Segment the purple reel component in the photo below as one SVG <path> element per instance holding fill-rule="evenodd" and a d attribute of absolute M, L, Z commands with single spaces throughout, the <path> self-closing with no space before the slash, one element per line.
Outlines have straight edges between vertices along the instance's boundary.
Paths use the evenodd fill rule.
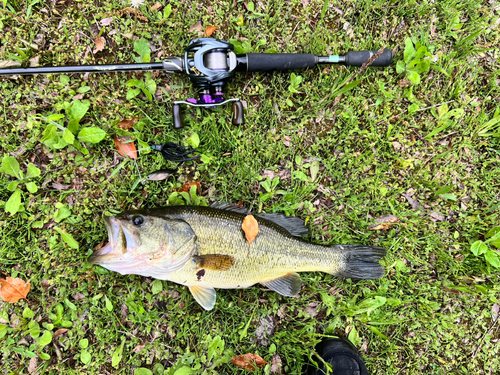
<path fill-rule="evenodd" d="M 213 104 L 218 103 L 223 101 L 223 93 L 216 93 L 214 94 L 202 94 L 200 95 L 200 99 L 188 98 L 186 101 L 193 104 Z M 211 107 L 215 109 L 215 106 Z"/>

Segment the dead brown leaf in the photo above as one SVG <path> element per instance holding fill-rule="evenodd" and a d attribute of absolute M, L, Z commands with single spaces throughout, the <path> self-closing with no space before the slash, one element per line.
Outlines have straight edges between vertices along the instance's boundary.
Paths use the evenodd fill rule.
<path fill-rule="evenodd" d="M 197 181 L 192 181 L 183 185 L 179 188 L 176 190 L 179 192 L 185 192 L 190 193 L 190 191 L 192 186 L 196 186 L 197 187 L 196 192 L 198 195 L 201 191 L 201 184 Z"/>
<path fill-rule="evenodd" d="M 161 10 L 163 6 L 161 3 L 157 2 L 152 6 L 151 5 L 150 11 L 152 12 Z"/>
<path fill-rule="evenodd" d="M 280 356 L 275 352 L 273 355 L 271 366 L 271 373 L 274 374 L 284 374 L 282 361 Z"/>
<path fill-rule="evenodd" d="M 49 287 L 50 287 L 49 282 L 47 279 L 42 279 L 42 283 L 41 281 L 42 287 L 43 289 L 45 293 L 46 293 Z"/>
<path fill-rule="evenodd" d="M 194 32 L 196 31 L 201 37 L 203 34 L 203 27 L 200 21 L 199 21 L 190 27 L 189 32 Z"/>
<path fill-rule="evenodd" d="M 290 136 L 286 136 L 286 134 L 283 138 L 283 143 L 286 147 L 290 147 L 291 142 L 289 141 L 291 141 L 291 137 Z"/>
<path fill-rule="evenodd" d="M 275 172 L 271 170 L 264 170 L 263 174 L 261 175 L 265 180 L 268 176 L 270 179 L 271 180 L 273 180 L 275 176 Z"/>
<path fill-rule="evenodd" d="M 103 50 L 106 44 L 105 39 L 102 37 L 97 36 L 95 39 L 95 47 L 93 52 L 94 54 L 98 52 Z"/>
<path fill-rule="evenodd" d="M 139 344 L 131 351 L 134 353 L 138 353 L 142 351 L 145 347 L 145 344 Z"/>
<path fill-rule="evenodd" d="M 53 336 L 54 339 L 58 336 L 63 334 L 67 332 L 68 330 L 69 332 L 69 329 L 63 328 L 57 330 L 56 331 Z"/>
<path fill-rule="evenodd" d="M 8 277 L 5 279 L 0 279 L 0 298 L 7 302 L 12 303 L 16 302 L 22 298 L 26 298 L 31 286 L 30 282 L 26 282 L 21 279 L 17 278 Z"/>
<path fill-rule="evenodd" d="M 79 292 L 78 292 L 73 295 L 73 299 L 78 300 L 76 301 L 81 300 L 85 298 L 85 295 Z"/>
<path fill-rule="evenodd" d="M 233 357 L 230 362 L 240 368 L 252 371 L 254 371 L 258 368 L 262 367 L 269 362 L 267 362 L 257 354 L 248 353 L 243 355 Z"/>
<path fill-rule="evenodd" d="M 400 220 L 397 216 L 391 215 L 384 215 L 378 217 L 374 220 L 375 224 L 370 225 L 365 229 L 368 230 L 386 230 L 391 228 L 392 224 L 396 223 Z"/>
<path fill-rule="evenodd" d="M 244 220 L 242 224 L 242 228 L 249 243 L 249 245 L 253 242 L 258 234 L 259 230 L 259 228 L 258 223 L 253 215 L 247 215 Z"/>
<path fill-rule="evenodd" d="M 409 80 L 403 79 L 399 81 L 398 84 L 400 88 L 404 88 L 410 86 L 411 84 L 411 82 Z"/>
<path fill-rule="evenodd" d="M 498 303 L 495 303 L 492 307 L 491 311 L 492 315 L 492 320 L 497 320 L 499 316 L 500 308 Z"/>
<path fill-rule="evenodd" d="M 138 117 L 133 117 L 135 118 L 125 119 L 124 119 L 118 122 L 117 126 L 121 128 L 127 130 L 131 128 L 137 123 L 138 119 Z"/>
<path fill-rule="evenodd" d="M 208 26 L 207 28 L 206 26 L 205 33 L 205 37 L 210 37 L 217 28 L 218 30 L 218 27 L 216 26 Z"/>
<path fill-rule="evenodd" d="M 119 137 L 115 136 L 114 141 L 120 155 L 125 156 L 127 156 L 132 159 L 137 159 L 137 150 L 133 141 L 131 141 L 130 137 Z"/>
<path fill-rule="evenodd" d="M 443 285 L 442 284 L 442 289 L 446 291 L 447 292 L 459 295 L 460 293 L 461 292 L 455 289 L 451 289 Z"/>
<path fill-rule="evenodd" d="M 309 303 L 307 308 L 304 311 L 309 315 L 314 318 L 315 317 L 318 315 L 318 305 L 320 305 L 316 302 L 312 302 L 310 303 Z"/>
<path fill-rule="evenodd" d="M 4 69 L 5 68 L 9 68 L 20 67 L 22 64 L 18 61 L 8 60 L 10 61 L 0 61 L 0 68 Z"/>
<path fill-rule="evenodd" d="M 438 221 L 445 221 L 445 217 L 443 215 L 436 212 L 432 212 L 430 215 L 431 220 L 435 222 Z"/>
<path fill-rule="evenodd" d="M 391 225 L 395 223 L 399 222 L 399 218 L 393 215 L 383 215 L 374 219 L 375 223 L 367 227 L 367 231 L 382 230 L 386 230 L 390 229 Z"/>
<path fill-rule="evenodd" d="M 390 229 L 391 225 L 389 224 L 373 224 L 367 227 L 367 231 L 383 230 L 387 230 Z"/>
<path fill-rule="evenodd" d="M 404 194 L 403 195 L 408 202 L 412 207 L 413 210 L 418 210 L 422 207 L 421 206 L 417 199 L 413 199 L 411 195 L 408 192 Z"/>
<path fill-rule="evenodd" d="M 56 182 L 52 184 L 52 186 L 54 189 L 61 190 L 66 190 L 70 188 L 72 186 L 70 185 L 63 184 Z"/>
<path fill-rule="evenodd" d="M 30 359 L 28 369 L 29 374 L 34 374 L 37 368 L 38 362 L 38 357 L 34 357 Z"/>
<path fill-rule="evenodd" d="M 270 339 L 274 334 L 277 323 L 277 318 L 273 315 L 268 315 L 266 316 L 262 316 L 259 321 L 255 334 L 255 341 L 258 345 L 267 347 L 270 343 Z"/>
<path fill-rule="evenodd" d="M 374 223 L 385 224 L 395 223 L 399 222 L 399 218 L 393 215 L 384 215 L 374 219 Z"/>
<path fill-rule="evenodd" d="M 113 17 L 109 17 L 102 19 L 100 22 L 101 26 L 109 26 L 113 21 Z"/>

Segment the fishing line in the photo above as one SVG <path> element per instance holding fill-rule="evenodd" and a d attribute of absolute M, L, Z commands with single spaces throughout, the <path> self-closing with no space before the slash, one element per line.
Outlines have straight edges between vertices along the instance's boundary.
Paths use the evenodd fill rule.
<path fill-rule="evenodd" d="M 149 147 L 136 150 L 134 152 L 138 155 L 140 151 L 152 150 L 160 152 L 165 160 L 179 163 L 175 169 L 161 169 L 148 175 L 147 179 L 159 181 L 168 177 L 163 177 L 173 174 L 184 162 L 195 160 L 201 157 L 198 150 L 194 148 L 185 147 L 171 142 L 166 142 L 168 143 L 155 145 Z M 146 179 L 142 178 L 136 159 L 133 159 L 141 182 L 144 186 Z M 164 176 L 160 177 L 160 175 Z"/>

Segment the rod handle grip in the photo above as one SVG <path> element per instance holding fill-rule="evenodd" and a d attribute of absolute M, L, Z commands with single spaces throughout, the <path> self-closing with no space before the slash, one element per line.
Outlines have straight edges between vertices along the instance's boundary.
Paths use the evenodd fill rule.
<path fill-rule="evenodd" d="M 379 51 L 373 51 L 365 50 L 363 51 L 349 51 L 345 56 L 345 60 L 344 64 L 348 66 L 361 66 L 369 60 L 372 56 Z M 375 59 L 370 66 L 374 66 L 385 67 L 390 66 L 392 59 L 392 51 L 389 49 L 385 49 L 381 55 L 376 59 Z"/>
<path fill-rule="evenodd" d="M 289 54 L 285 53 L 281 54 L 277 53 L 247 53 L 247 72 L 268 71 L 272 71 L 274 70 L 279 71 L 312 68 L 318 63 L 318 57 L 313 54 Z"/>

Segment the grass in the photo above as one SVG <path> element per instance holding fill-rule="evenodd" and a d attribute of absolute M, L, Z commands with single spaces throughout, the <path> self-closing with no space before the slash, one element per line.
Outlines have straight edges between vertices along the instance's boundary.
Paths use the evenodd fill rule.
<path fill-rule="evenodd" d="M 233 354 L 257 353 L 270 362 L 280 357 L 286 374 L 298 374 L 322 336 L 335 334 L 351 339 L 361 352 L 371 374 L 494 374 L 500 372 L 498 304 L 500 289 L 498 269 L 471 252 L 471 245 L 499 225 L 500 149 L 498 120 L 500 92 L 498 39 L 499 8 L 487 1 L 392 2 L 330 2 L 325 1 L 255 2 L 253 11 L 241 1 L 170 1 L 171 14 L 151 10 L 151 0 L 139 8 L 137 23 L 120 2 L 44 1 L 8 1 L 0 7 L 0 61 L 19 61 L 24 64 L 36 57 L 40 66 L 134 62 L 134 40 L 145 37 L 155 48 L 150 58 L 180 55 L 197 33 L 188 31 L 196 22 L 219 27 L 213 36 L 254 51 L 307 52 L 323 55 L 387 46 L 395 52 L 392 66 L 384 70 L 369 68 L 352 78 L 361 82 L 338 98 L 336 94 L 357 69 L 331 65 L 294 73 L 303 78 L 293 94 L 291 73 L 238 74 L 225 91 L 247 102 L 246 125 L 237 128 L 230 125 L 230 108 L 186 111 L 186 129 L 173 131 L 170 102 L 196 95 L 186 76 L 152 76 L 163 94 L 153 103 L 142 94 L 127 101 L 128 79 L 145 79 L 141 73 L 57 76 L 41 76 L 13 79 L 1 78 L 0 151 L 16 158 L 23 173 L 31 162 L 41 170 L 35 194 L 21 184 L 23 201 L 20 212 L 10 215 L 3 210 L 12 192 L 7 189 L 13 178 L 0 173 L 0 273 L 32 282 L 28 298 L 11 305 L 0 301 L 1 373 L 147 373 L 164 374 L 236 372 L 228 361 Z M 362 243 L 386 246 L 385 277 L 375 281 L 357 281 L 320 274 L 302 274 L 304 286 L 298 298 L 286 298 L 257 286 L 246 290 L 220 290 L 214 311 L 204 312 L 185 287 L 138 276 L 122 276 L 86 263 L 87 257 L 107 236 L 101 217 L 137 207 L 156 207 L 168 204 L 174 188 L 194 179 L 201 182 L 205 200 L 241 201 L 254 211 L 285 212 L 309 220 L 312 240 L 323 243 Z M 134 165 L 117 154 L 113 141 L 117 120 L 136 116 L 140 119 L 129 135 L 150 145 L 170 141 L 184 143 L 196 132 L 200 139 L 199 149 L 211 162 L 186 163 L 171 180 L 139 184 Z M 84 143 L 90 153 L 83 155 L 71 146 L 53 151 L 41 142 L 47 123 L 29 121 L 30 116 L 64 112 L 64 102 L 71 103 L 79 92 L 91 105 L 79 125 L 103 129 L 107 135 L 99 144 Z M 416 77 L 404 71 L 416 57 L 405 55 L 405 39 L 423 45 L 430 56 Z M 143 175 L 166 166 L 160 155 L 148 153 L 136 160 Z M 393 214 L 400 220 L 387 231 L 365 231 L 375 217 Z M 264 346 L 256 332 L 262 318 L 271 316 L 276 325 Z M 261 183 L 269 175 L 280 176 L 278 185 L 268 194 Z M 78 251 L 64 243 L 56 227 L 70 234 L 79 244 Z M 105 50 L 93 54 L 94 39 L 100 33 L 106 40 Z M 319 160 L 318 178 L 310 181 L 313 160 Z M 61 206 L 72 215 L 55 222 Z M 103 27 L 98 22 L 112 15 L 112 25 Z M 255 373 L 271 373 L 270 364 Z M 70 329 L 53 339 L 58 328 Z"/>

